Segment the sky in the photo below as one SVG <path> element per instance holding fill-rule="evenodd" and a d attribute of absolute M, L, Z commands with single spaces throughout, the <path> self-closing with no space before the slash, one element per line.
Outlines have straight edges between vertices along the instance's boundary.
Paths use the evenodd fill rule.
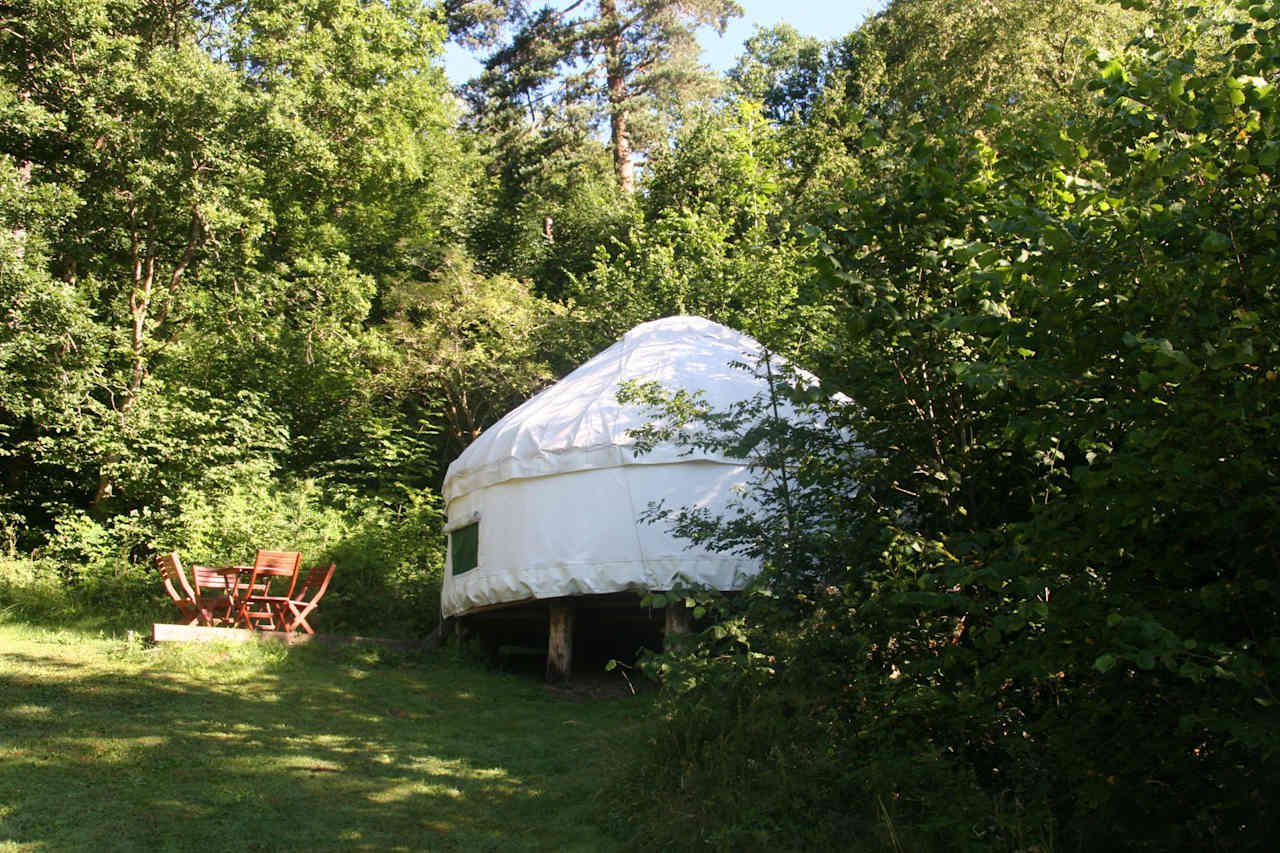
<path fill-rule="evenodd" d="M 723 72 L 732 67 L 741 52 L 743 42 L 752 34 L 755 26 L 769 27 L 779 23 L 788 23 L 803 34 L 829 40 L 842 36 L 857 28 L 868 15 L 884 8 L 888 0 L 737 0 L 744 10 L 744 16 L 730 21 L 723 37 L 711 29 L 704 29 L 700 36 L 704 52 L 703 61 L 716 71 Z M 480 62 L 458 46 L 450 44 L 445 52 L 445 69 L 454 84 L 465 82 L 480 71 Z"/>

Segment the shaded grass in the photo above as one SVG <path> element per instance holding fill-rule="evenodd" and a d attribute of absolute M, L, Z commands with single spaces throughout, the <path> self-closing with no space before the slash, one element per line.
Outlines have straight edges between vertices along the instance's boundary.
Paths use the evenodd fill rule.
<path fill-rule="evenodd" d="M 615 745 L 635 735 L 649 700 L 641 698 L 571 700 L 530 678 L 486 672 L 443 655 L 429 657 L 368 647 L 201 646 L 172 644 L 148 648 L 139 641 L 0 623 L 0 851 L 119 850 L 610 850 L 620 846 L 605 830 L 609 805 L 596 794 L 615 760 Z"/>

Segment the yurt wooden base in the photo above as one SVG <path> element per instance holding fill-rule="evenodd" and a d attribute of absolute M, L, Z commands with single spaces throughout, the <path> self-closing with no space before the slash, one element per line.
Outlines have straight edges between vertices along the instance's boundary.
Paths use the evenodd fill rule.
<path fill-rule="evenodd" d="M 661 649 L 667 636 L 692 631 L 692 612 L 679 603 L 663 608 L 641 607 L 637 593 L 565 597 L 482 608 L 451 620 L 453 636 L 477 647 L 498 665 L 519 667 L 526 672 L 545 659 L 545 678 L 550 684 L 570 680 L 575 670 L 582 672 L 602 671 L 608 660 L 633 661 L 639 648 Z"/>

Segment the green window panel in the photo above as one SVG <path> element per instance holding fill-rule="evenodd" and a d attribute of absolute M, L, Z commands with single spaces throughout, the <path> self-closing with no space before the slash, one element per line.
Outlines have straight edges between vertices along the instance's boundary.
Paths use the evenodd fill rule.
<path fill-rule="evenodd" d="M 451 574 L 457 576 L 478 566 L 478 533 L 479 523 L 475 522 L 450 532 L 451 568 Z"/>

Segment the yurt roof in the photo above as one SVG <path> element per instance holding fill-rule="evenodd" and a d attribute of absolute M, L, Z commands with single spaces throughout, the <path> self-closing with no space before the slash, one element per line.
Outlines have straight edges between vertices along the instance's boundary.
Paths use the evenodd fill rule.
<path fill-rule="evenodd" d="M 637 458 L 628 431 L 645 424 L 649 415 L 642 406 L 621 406 L 616 397 L 621 386 L 630 381 L 656 381 L 669 390 L 703 391 L 713 410 L 723 410 L 733 403 L 751 398 L 762 389 L 761 380 L 734 363 L 754 365 L 763 353 L 761 345 L 749 336 L 698 316 L 676 316 L 645 323 L 629 331 L 622 339 L 511 412 L 477 438 L 448 468 L 443 489 L 446 504 L 455 497 L 507 480 L 536 477 L 637 463 L 654 464 L 713 457 L 706 454 L 686 456 L 676 447 L 659 447 Z"/>

